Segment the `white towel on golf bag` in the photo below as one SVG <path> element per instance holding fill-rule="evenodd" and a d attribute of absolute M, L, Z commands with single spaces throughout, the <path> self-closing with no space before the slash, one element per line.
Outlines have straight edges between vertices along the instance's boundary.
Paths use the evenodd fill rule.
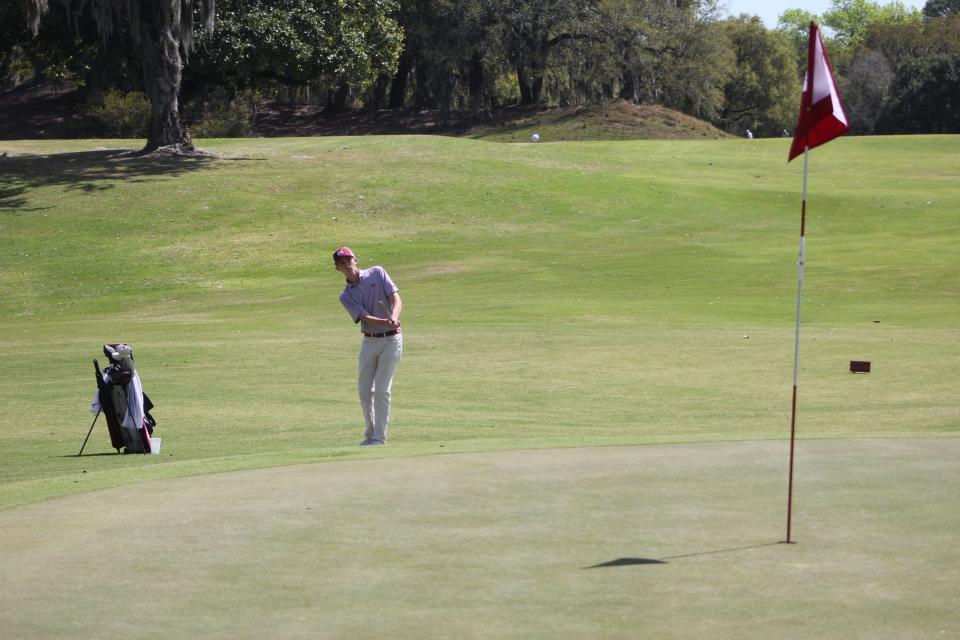
<path fill-rule="evenodd" d="M 126 384 L 127 410 L 121 425 L 128 428 L 143 429 L 145 416 L 142 387 L 138 373 L 134 369 L 130 383 Z M 98 413 L 101 408 L 99 389 L 94 394 L 91 404 L 90 411 L 94 414 Z M 110 384 L 110 378 L 108 374 L 104 374 L 103 379 L 105 383 Z"/>
<path fill-rule="evenodd" d="M 100 392 L 98 388 L 94 393 L 90 408 L 91 414 L 98 414 L 101 409 L 100 396 Z M 103 375 L 103 379 L 106 380 L 107 376 Z"/>
<path fill-rule="evenodd" d="M 144 429 L 144 407 L 142 386 L 138 374 L 134 368 L 130 383 L 126 386 L 126 390 L 128 405 L 127 411 L 122 424 L 124 427 L 140 429 Z"/>

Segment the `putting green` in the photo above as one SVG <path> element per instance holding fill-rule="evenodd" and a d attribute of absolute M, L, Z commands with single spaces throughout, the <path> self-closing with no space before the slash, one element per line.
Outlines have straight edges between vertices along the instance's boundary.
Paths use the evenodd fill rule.
<path fill-rule="evenodd" d="M 798 544 L 784 545 L 787 447 L 784 442 L 749 442 L 485 453 L 313 464 L 149 482 L 26 505 L 0 512 L 0 627 L 9 638 L 468 638 L 472 637 L 575 638 L 908 638 L 960 637 L 960 551 L 957 547 L 960 439 L 823 440 L 799 442 L 793 536 Z"/>

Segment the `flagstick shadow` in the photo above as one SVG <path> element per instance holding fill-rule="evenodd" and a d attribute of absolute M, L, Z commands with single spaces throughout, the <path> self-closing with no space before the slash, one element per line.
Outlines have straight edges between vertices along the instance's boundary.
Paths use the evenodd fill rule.
<path fill-rule="evenodd" d="M 667 564 L 672 560 L 727 553 L 757 549 L 782 544 L 781 542 L 773 542 L 754 545 L 682 554 L 664 557 L 659 559 L 635 557 L 625 557 L 582 568 L 583 569 L 590 569 L 605 568 L 638 565 L 652 565 Z"/>
<path fill-rule="evenodd" d="M 582 567 L 582 569 L 590 569 L 638 565 L 666 564 L 668 563 L 663 560 L 645 558 L 625 557 L 594 565 L 587 567 Z"/>

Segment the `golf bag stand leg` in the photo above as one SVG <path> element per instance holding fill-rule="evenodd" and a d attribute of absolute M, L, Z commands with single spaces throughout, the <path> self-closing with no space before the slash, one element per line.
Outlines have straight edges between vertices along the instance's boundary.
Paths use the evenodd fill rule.
<path fill-rule="evenodd" d="M 90 428 L 78 455 L 78 457 L 81 456 L 83 451 L 92 432 L 92 430 L 102 410 L 102 403 L 101 403 L 93 422 Z M 98 394 L 102 384 L 102 375 L 97 360 L 93 359 L 93 363 L 95 368 L 95 374 L 97 382 Z"/>
<path fill-rule="evenodd" d="M 77 457 L 82 456 L 82 453 L 92 432 L 92 430 L 99 416 L 102 411 L 102 406 L 98 411 L 91 426 L 80 450 Z"/>

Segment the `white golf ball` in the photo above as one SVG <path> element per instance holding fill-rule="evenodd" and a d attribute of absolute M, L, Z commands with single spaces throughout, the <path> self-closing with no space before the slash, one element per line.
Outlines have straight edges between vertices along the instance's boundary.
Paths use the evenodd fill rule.
<path fill-rule="evenodd" d="M 539 134 L 535 133 L 533 135 L 532 133 L 531 140 L 533 142 L 539 142 L 540 138 Z"/>

